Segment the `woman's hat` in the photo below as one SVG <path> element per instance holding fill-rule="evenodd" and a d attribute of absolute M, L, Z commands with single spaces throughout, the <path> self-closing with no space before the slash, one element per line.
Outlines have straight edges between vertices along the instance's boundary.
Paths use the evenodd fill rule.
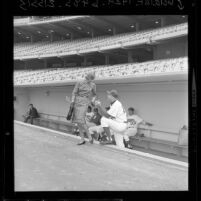
<path fill-rule="evenodd" d="M 95 72 L 91 72 L 87 74 L 85 78 L 88 80 L 94 80 L 95 78 Z"/>
<path fill-rule="evenodd" d="M 117 99 L 119 98 L 119 96 L 117 90 L 110 90 L 112 91 L 107 91 L 107 95 L 108 94 L 112 96 Z"/>

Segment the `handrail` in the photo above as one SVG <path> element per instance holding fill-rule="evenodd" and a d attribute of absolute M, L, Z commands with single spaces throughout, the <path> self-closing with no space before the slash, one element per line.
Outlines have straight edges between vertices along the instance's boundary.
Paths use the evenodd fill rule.
<path fill-rule="evenodd" d="M 174 131 L 176 132 L 172 131 L 167 131 L 166 129 L 166 131 L 155 127 L 153 128 L 150 127 L 148 128 L 141 126 L 139 126 L 138 129 L 146 130 L 150 132 L 154 131 L 157 132 L 161 132 L 170 134 L 179 135 L 179 130 L 178 132 Z"/>
<path fill-rule="evenodd" d="M 62 117 L 66 118 L 66 116 L 57 115 L 53 114 L 50 114 L 39 112 L 39 114 L 48 115 L 49 116 Z"/>

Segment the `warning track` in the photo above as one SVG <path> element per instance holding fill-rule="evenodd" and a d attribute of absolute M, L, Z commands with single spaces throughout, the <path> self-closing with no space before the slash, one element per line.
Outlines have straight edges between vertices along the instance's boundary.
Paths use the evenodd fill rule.
<path fill-rule="evenodd" d="M 55 132 L 50 132 L 31 127 L 29 127 L 15 123 L 14 131 L 15 155 L 15 191 L 85 191 L 83 190 L 91 191 L 95 190 L 97 191 L 124 190 L 128 191 L 147 190 L 188 190 L 188 169 L 184 167 L 178 167 L 177 165 L 169 164 L 146 158 L 107 147 L 95 144 L 92 145 L 88 143 L 82 146 L 77 146 L 76 144 L 78 140 L 71 137 L 59 135 Z"/>

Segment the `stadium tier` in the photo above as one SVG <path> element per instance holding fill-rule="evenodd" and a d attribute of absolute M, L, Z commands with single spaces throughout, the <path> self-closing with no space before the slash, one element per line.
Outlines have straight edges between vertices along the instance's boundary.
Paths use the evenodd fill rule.
<path fill-rule="evenodd" d="M 188 34 L 188 27 L 187 23 L 177 24 L 179 25 L 165 27 L 146 31 L 141 31 L 132 33 L 128 33 L 120 34 L 113 36 L 103 36 L 90 39 L 79 39 L 70 41 L 70 40 L 61 41 L 53 42 L 48 42 L 26 43 L 22 43 L 14 45 L 14 60 L 21 59 L 29 59 L 50 57 L 61 56 L 74 55 L 78 55 L 84 53 L 108 50 L 110 49 L 121 48 L 131 46 L 135 46 L 143 44 L 150 44 L 156 41 L 169 39 L 183 36 Z"/>
<path fill-rule="evenodd" d="M 156 60 L 147 62 L 139 63 L 131 63 L 123 64 L 108 66 L 96 66 L 85 68 L 73 68 L 51 69 L 27 71 L 14 71 L 14 86 L 24 85 L 28 85 L 43 84 L 58 82 L 66 82 L 64 83 L 75 81 L 84 78 L 87 73 L 93 71 L 96 73 L 96 79 L 98 80 L 110 78 L 117 78 L 122 79 L 128 77 L 133 77 L 145 76 L 155 74 L 167 74 L 172 73 L 179 72 L 183 73 L 188 71 L 188 62 L 187 58 L 174 58 L 176 59 Z"/>

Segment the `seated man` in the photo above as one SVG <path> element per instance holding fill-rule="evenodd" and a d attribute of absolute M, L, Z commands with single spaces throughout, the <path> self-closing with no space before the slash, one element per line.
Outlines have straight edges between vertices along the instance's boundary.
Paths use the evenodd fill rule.
<path fill-rule="evenodd" d="M 95 106 L 99 108 L 100 113 L 103 117 L 101 119 L 101 125 L 107 135 L 108 139 L 108 141 L 101 142 L 101 144 L 114 144 L 114 142 L 112 140 L 110 129 L 115 132 L 118 133 L 122 133 L 126 130 L 127 126 L 127 119 L 126 112 L 124 109 L 122 104 L 119 100 L 118 92 L 115 90 L 110 90 L 112 91 L 107 91 L 107 97 L 110 103 L 110 109 L 107 111 L 102 107 L 100 101 L 95 101 Z"/>
<path fill-rule="evenodd" d="M 94 113 L 92 112 L 92 108 L 93 107 L 89 106 L 88 107 L 85 119 L 86 120 L 86 124 L 88 127 L 93 126 L 95 126 L 95 124 L 90 122 L 92 117 L 93 117 Z"/>
<path fill-rule="evenodd" d="M 38 118 L 39 116 L 39 115 L 36 108 L 32 106 L 34 105 L 33 104 L 29 104 L 29 112 L 28 110 L 27 115 L 23 115 L 25 124 L 30 118 L 30 123 L 33 124 L 33 120 L 34 118 Z"/>
<path fill-rule="evenodd" d="M 96 108 L 94 108 L 94 116 L 91 118 L 90 122 L 93 123 L 94 123 L 94 125 L 89 127 L 89 132 L 91 135 L 98 134 L 98 136 L 96 138 L 97 140 L 100 134 L 101 136 L 101 133 L 105 132 L 104 131 L 100 124 L 101 116 L 98 112 L 98 109 Z"/>
<path fill-rule="evenodd" d="M 134 108 L 130 107 L 129 109 L 128 107 L 128 111 L 127 120 L 128 122 L 126 131 L 124 133 L 125 147 L 131 148 L 131 145 L 129 143 L 129 137 L 131 136 L 135 136 L 137 133 L 138 128 L 139 124 L 143 123 L 143 124 L 151 126 L 153 124 L 151 124 L 147 122 L 146 122 L 137 115 L 136 116 Z"/>

